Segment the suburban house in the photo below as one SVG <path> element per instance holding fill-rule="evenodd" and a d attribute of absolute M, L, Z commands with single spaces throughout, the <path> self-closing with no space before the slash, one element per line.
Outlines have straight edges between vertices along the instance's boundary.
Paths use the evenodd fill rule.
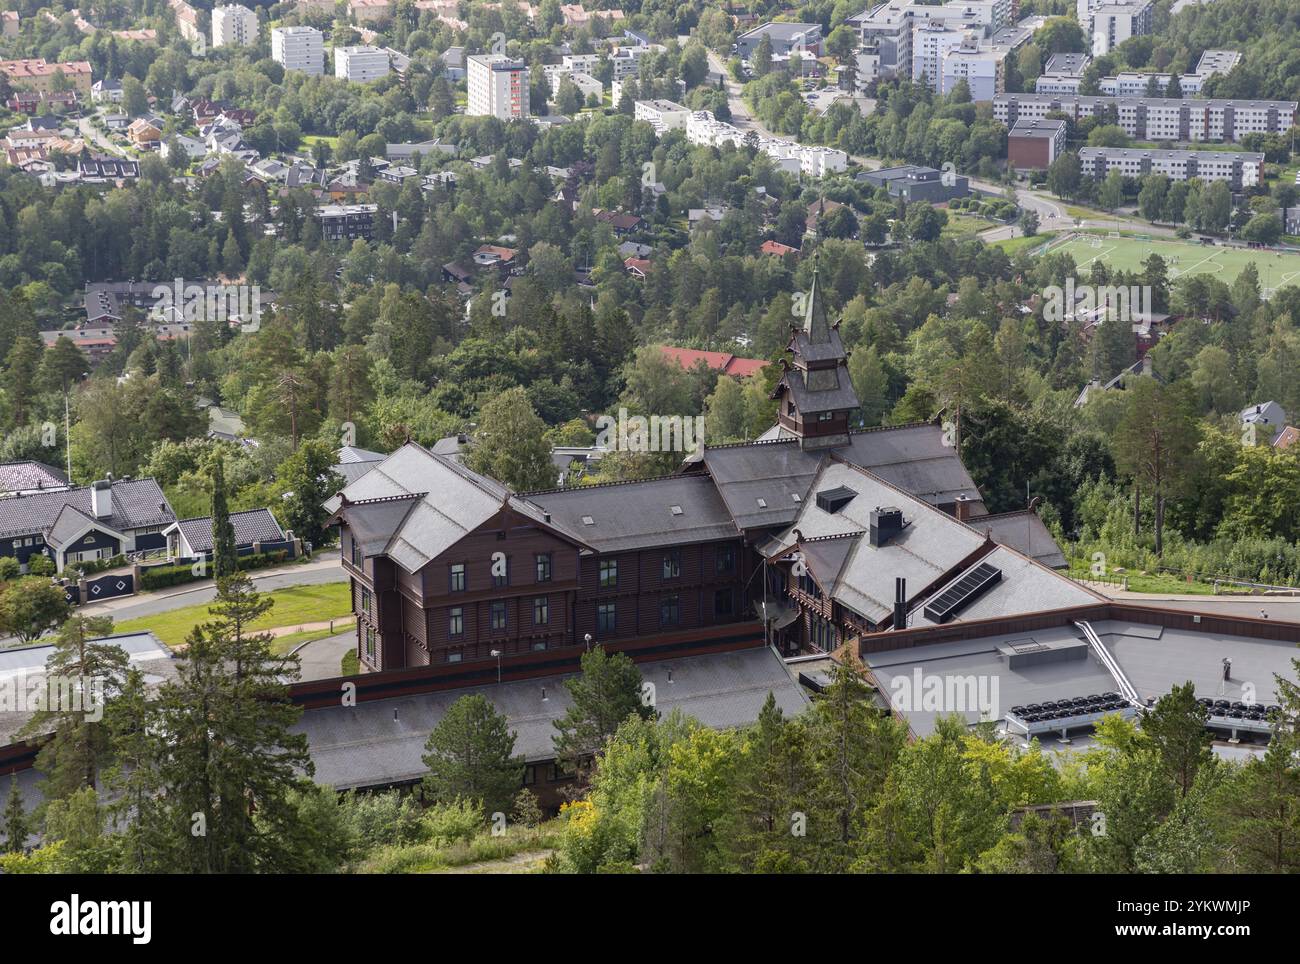
<path fill-rule="evenodd" d="M 282 549 L 289 541 L 272 512 L 267 507 L 230 513 L 229 518 L 234 531 L 237 552 L 242 555 Z M 184 559 L 211 558 L 214 546 L 211 516 L 204 516 L 177 521 L 163 530 L 169 557 Z"/>
<path fill-rule="evenodd" d="M 1240 414 L 1240 421 L 1244 429 L 1250 430 L 1256 433 L 1260 444 L 1272 444 L 1278 435 L 1284 431 L 1287 425 L 1287 416 L 1283 408 L 1274 400 L 1246 407 Z"/>
<path fill-rule="evenodd" d="M 683 369 L 690 370 L 702 361 L 712 371 L 733 376 L 737 378 L 745 378 L 758 373 L 770 363 L 763 359 L 742 358 L 726 352 L 688 349 L 665 345 L 661 347 L 662 354 L 667 358 L 677 362 Z"/>
<path fill-rule="evenodd" d="M 1046 533 L 1020 519 L 998 524 L 996 540 L 980 494 L 937 423 L 850 431 L 846 414 L 856 407 L 837 330 L 827 323 L 815 279 L 806 318 L 791 340 L 791 360 L 779 386 L 780 422 L 759 441 L 706 447 L 670 477 L 518 493 L 465 467 L 453 456 L 408 443 L 326 502 L 340 528 L 341 555 L 352 589 L 361 662 L 373 671 L 424 667 L 453 674 L 453 665 L 499 662 L 512 679 L 562 671 L 592 640 L 642 659 L 667 659 L 773 643 L 783 653 L 825 653 L 860 635 L 887 630 L 969 576 L 988 581 L 979 594 L 933 618 L 939 622 L 1095 602 L 1097 597 L 1037 560 L 1059 553 Z"/>
<path fill-rule="evenodd" d="M 128 480 L 99 480 L 90 485 L 0 499 L 0 556 L 14 556 L 24 567 L 33 554 L 45 554 L 53 559 L 59 572 L 70 562 L 108 559 L 120 554 L 160 550 L 167 544 L 162 532 L 177 519 L 162 490 L 153 478 Z"/>
<path fill-rule="evenodd" d="M 69 489 L 68 479 L 63 472 L 42 462 L 29 460 L 0 463 L 0 497 Z"/>
<path fill-rule="evenodd" d="M 133 146 L 142 149 L 147 149 L 156 146 L 161 139 L 162 129 L 146 118 L 139 118 L 130 124 L 127 130 L 127 136 Z"/>

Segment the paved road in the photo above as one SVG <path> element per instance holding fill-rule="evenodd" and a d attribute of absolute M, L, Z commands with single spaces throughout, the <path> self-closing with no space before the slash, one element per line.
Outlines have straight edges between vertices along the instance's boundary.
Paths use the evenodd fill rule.
<path fill-rule="evenodd" d="M 89 116 L 84 116 L 78 120 L 78 129 L 84 141 L 93 144 L 101 150 L 115 156 L 125 156 L 125 153 L 121 147 L 112 141 L 101 131 L 97 129 L 91 124 Z"/>
<path fill-rule="evenodd" d="M 355 629 L 350 627 L 348 631 L 310 642 L 297 651 L 301 664 L 301 680 L 333 679 L 341 676 L 341 662 L 344 655 L 355 647 L 357 639 Z"/>

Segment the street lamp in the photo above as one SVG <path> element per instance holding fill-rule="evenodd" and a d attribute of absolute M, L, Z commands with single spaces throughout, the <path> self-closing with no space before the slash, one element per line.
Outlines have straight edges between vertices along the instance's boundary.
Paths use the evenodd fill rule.
<path fill-rule="evenodd" d="M 591 644 L 593 639 L 592 635 L 589 632 L 584 635 L 584 641 L 586 650 L 590 651 Z"/>
<path fill-rule="evenodd" d="M 498 668 L 498 684 L 500 684 L 502 680 L 502 668 L 501 663 L 502 651 L 496 649 L 490 650 L 490 656 L 497 658 Z"/>

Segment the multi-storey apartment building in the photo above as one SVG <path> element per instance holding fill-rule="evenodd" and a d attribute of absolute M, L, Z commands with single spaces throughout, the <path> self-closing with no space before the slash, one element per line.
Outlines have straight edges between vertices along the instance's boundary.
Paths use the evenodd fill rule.
<path fill-rule="evenodd" d="M 354 240 L 359 239 L 372 240 L 374 223 L 378 208 L 375 204 L 323 205 L 316 212 L 321 224 L 322 237 L 327 241 Z"/>
<path fill-rule="evenodd" d="M 390 71 L 390 59 L 387 51 L 373 46 L 358 45 L 334 48 L 335 77 L 364 84 L 387 76 Z"/>
<path fill-rule="evenodd" d="M 972 101 L 987 102 L 1005 90 L 1005 69 L 1006 51 L 964 44 L 947 52 L 943 61 L 939 92 L 948 95 L 962 79 L 969 85 Z"/>
<path fill-rule="evenodd" d="M 1089 41 L 1092 54 L 1097 57 L 1108 53 L 1121 43 L 1133 37 L 1150 34 L 1152 25 L 1153 0 L 1077 0 L 1076 17 Z"/>
<path fill-rule="evenodd" d="M 994 118 L 1010 126 L 1020 119 L 1040 119 L 1051 113 L 1063 113 L 1076 121 L 1105 112 L 1130 136 L 1142 140 L 1235 142 L 1252 132 L 1275 133 L 1289 129 L 1295 122 L 1297 102 L 1270 101 L 1095 97 L 1008 93 L 993 98 Z"/>
<path fill-rule="evenodd" d="M 470 116 L 493 116 L 502 120 L 525 119 L 529 118 L 529 69 L 525 62 L 499 54 L 467 56 L 468 101 L 466 113 Z"/>
<path fill-rule="evenodd" d="M 256 44 L 258 33 L 258 22 L 255 12 L 239 3 L 215 7 L 211 13 L 213 47 L 232 46 L 251 46 Z"/>
<path fill-rule="evenodd" d="M 284 66 L 286 71 L 292 70 L 313 75 L 321 75 L 324 71 L 323 32 L 309 26 L 274 27 L 271 33 L 272 59 Z"/>
<path fill-rule="evenodd" d="M 43 58 L 0 61 L 0 71 L 12 87 L 46 93 L 53 92 L 56 76 L 61 76 L 72 89 L 83 95 L 89 95 L 92 85 L 92 69 L 89 62 L 81 61 L 62 63 L 47 63 Z"/>
<path fill-rule="evenodd" d="M 1151 174 L 1162 174 L 1177 182 L 1197 177 L 1203 181 L 1226 181 L 1234 191 L 1253 186 L 1260 182 L 1264 160 L 1263 153 L 1224 151 L 1160 150 L 1141 150 L 1121 148 L 1082 148 L 1079 152 L 1080 168 L 1087 177 L 1102 178 L 1112 171 L 1118 171 L 1122 176 L 1135 178 Z"/>

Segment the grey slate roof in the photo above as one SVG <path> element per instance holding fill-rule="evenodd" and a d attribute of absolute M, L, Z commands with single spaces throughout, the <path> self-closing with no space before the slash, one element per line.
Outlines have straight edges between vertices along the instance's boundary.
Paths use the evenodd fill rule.
<path fill-rule="evenodd" d="M 284 540 L 285 534 L 269 508 L 256 509 L 229 513 L 229 518 L 235 532 L 236 546 L 250 545 L 256 542 L 276 542 Z M 193 552 L 210 552 L 213 548 L 212 521 L 210 516 L 180 520 L 177 525 Z"/>
<path fill-rule="evenodd" d="M 0 463 L 0 493 L 11 493 L 26 490 L 66 487 L 68 483 L 67 477 L 59 470 L 40 462 L 31 460 L 23 461 Z"/>
<path fill-rule="evenodd" d="M 528 500 L 551 514 L 553 523 L 579 540 L 602 552 L 730 539 L 740 535 L 712 481 L 702 475 L 680 475 L 666 478 L 588 486 L 526 495 Z M 674 513 L 672 506 L 680 507 L 681 513 Z"/>
<path fill-rule="evenodd" d="M 51 529 L 65 506 L 71 506 L 93 518 L 90 487 L 77 487 L 62 491 L 35 493 L 0 500 L 0 537 L 44 533 Z M 112 486 L 112 514 L 99 522 L 112 529 L 121 532 L 148 526 L 166 525 L 176 521 L 173 512 L 156 480 L 146 479 L 113 481 Z"/>
<path fill-rule="evenodd" d="M 76 539 L 90 527 L 108 528 L 119 534 L 120 530 L 108 525 L 105 520 L 95 519 L 89 512 L 84 512 L 72 505 L 65 505 L 45 536 L 45 540 L 49 545 L 59 548 Z"/>
<path fill-rule="evenodd" d="M 979 531 L 990 530 L 994 541 L 1011 547 L 1051 568 L 1064 568 L 1069 564 L 1063 553 L 1037 513 L 1026 510 L 990 515 L 970 520 L 970 524 Z"/>
<path fill-rule="evenodd" d="M 799 512 L 800 502 L 792 497 L 806 498 L 813 479 L 823 461 L 830 457 L 825 451 L 805 452 L 792 436 L 762 442 L 707 448 L 702 461 L 717 485 L 722 498 L 740 527 L 748 529 L 790 524 Z M 971 502 L 972 512 L 983 515 L 983 504 L 978 490 L 953 447 L 944 445 L 944 433 L 938 425 L 927 423 L 850 433 L 850 443 L 835 450 L 841 458 L 868 469 L 880 478 L 931 504 L 948 504 L 963 494 Z M 765 507 L 757 504 L 760 498 L 767 502 Z"/>
<path fill-rule="evenodd" d="M 1088 605 L 1098 601 L 1098 597 L 1085 588 L 1039 563 L 1005 546 L 999 546 L 979 561 L 1001 570 L 1002 580 L 964 608 L 948 622 L 969 621 Z M 910 615 L 909 625 L 914 627 L 932 623 L 924 616 L 924 606 L 918 606 Z M 949 584 L 971 569 L 973 565 L 954 576 Z M 937 595 L 947 588 L 947 584 L 937 588 L 933 595 Z"/>
<path fill-rule="evenodd" d="M 516 737 L 515 752 L 531 762 L 553 759 L 553 722 L 564 715 L 571 703 L 564 681 L 573 674 L 360 703 L 353 707 L 333 706 L 306 710 L 294 729 L 307 735 L 318 782 L 341 789 L 380 786 L 417 780 L 427 771 L 421 760 L 428 734 L 457 699 L 477 692 L 487 697 L 506 718 Z M 804 710 L 808 699 L 779 658 L 768 648 L 755 649 L 643 663 L 639 667 L 646 681 L 654 684 L 657 708 L 664 716 L 676 708 L 715 729 L 753 723 L 770 691 L 787 717 Z"/>
<path fill-rule="evenodd" d="M 415 443 L 407 443 L 326 502 L 326 507 L 351 525 L 356 502 L 415 496 L 415 500 L 403 500 L 407 510 L 400 518 L 392 514 L 395 526 L 381 552 L 412 574 L 506 507 L 541 522 L 543 512 L 532 504 L 513 495 L 507 486 L 471 471 L 454 460 L 436 454 Z M 365 519 L 374 543 L 384 534 L 377 528 L 377 512 L 363 507 L 355 516 Z"/>

